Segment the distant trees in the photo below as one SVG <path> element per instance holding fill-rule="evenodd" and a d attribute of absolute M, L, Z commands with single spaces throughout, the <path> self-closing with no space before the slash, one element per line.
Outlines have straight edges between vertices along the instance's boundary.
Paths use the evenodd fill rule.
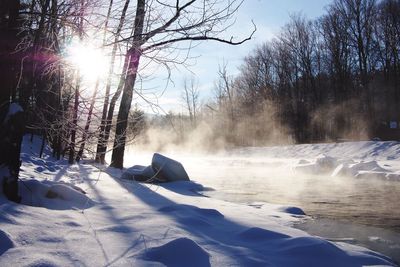
<path fill-rule="evenodd" d="M 292 15 L 291 20 L 281 31 L 275 39 L 259 46 L 244 59 L 238 75 L 233 78 L 232 87 L 234 98 L 234 109 L 240 110 L 234 118 L 234 125 L 239 125 L 243 120 L 251 121 L 247 127 L 248 131 L 244 132 L 236 129 L 233 143 L 241 144 L 242 134 L 255 140 L 269 139 L 253 133 L 260 131 L 269 136 L 268 129 L 260 125 L 260 120 L 272 127 L 277 127 L 292 139 L 298 142 L 311 142 L 349 137 L 352 130 L 355 136 L 373 136 L 381 123 L 390 120 L 400 121 L 399 102 L 399 33 L 400 2 L 395 0 L 335 0 L 327 9 L 327 13 L 312 22 L 300 15 Z"/>
<path fill-rule="evenodd" d="M 196 126 L 197 122 L 197 117 L 200 109 L 199 96 L 199 91 L 198 86 L 195 82 L 194 76 L 190 78 L 190 80 L 187 78 L 184 79 L 183 84 L 182 100 L 183 100 L 185 108 L 189 114 L 190 121 L 193 128 Z"/>
<path fill-rule="evenodd" d="M 243 61 L 236 76 L 228 75 L 226 63 L 222 64 L 217 74 L 218 79 L 215 85 L 215 96 L 197 112 L 199 125 L 208 127 L 212 133 L 206 131 L 208 136 L 219 144 L 222 139 L 225 145 L 258 145 L 280 142 L 313 142 L 346 138 L 363 138 L 374 137 L 382 127 L 388 128 L 389 120 L 400 121 L 400 79 L 399 57 L 400 39 L 399 32 L 400 2 L 396 0 L 336 0 L 326 8 L 326 13 L 314 20 L 309 20 L 301 15 L 293 14 L 289 22 L 274 39 L 263 44 L 253 50 Z M 170 114 L 165 118 L 174 122 L 178 140 L 185 142 L 184 136 L 194 134 L 186 128 L 187 123 L 193 116 L 193 108 L 190 104 L 190 92 L 184 90 L 184 101 L 188 111 L 188 116 L 180 114 Z M 199 126 L 198 131 L 203 131 Z"/>

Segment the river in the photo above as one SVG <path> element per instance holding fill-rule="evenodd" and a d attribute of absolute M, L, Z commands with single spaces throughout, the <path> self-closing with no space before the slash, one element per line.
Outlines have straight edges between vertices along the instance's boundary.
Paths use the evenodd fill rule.
<path fill-rule="evenodd" d="M 207 190 L 202 193 L 208 196 L 232 202 L 248 204 L 255 202 L 264 202 L 301 207 L 310 218 L 294 226 L 311 234 L 320 236 L 333 241 L 341 241 L 364 246 L 389 256 L 400 264 L 400 182 L 371 179 L 359 179 L 348 177 L 331 177 L 327 175 L 318 175 L 302 174 L 293 170 L 292 166 L 300 159 L 247 157 L 231 155 L 218 155 L 196 156 L 181 153 L 165 154 L 183 163 L 191 179 L 213 190 Z M 135 154 L 135 164 L 148 164 L 151 160 L 151 154 L 141 155 Z"/>

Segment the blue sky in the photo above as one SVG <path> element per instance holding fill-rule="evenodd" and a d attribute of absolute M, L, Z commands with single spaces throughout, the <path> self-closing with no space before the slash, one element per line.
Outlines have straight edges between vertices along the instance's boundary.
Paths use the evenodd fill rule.
<path fill-rule="evenodd" d="M 166 88 L 164 94 L 158 97 L 158 102 L 164 111 L 185 112 L 182 102 L 181 96 L 183 79 L 192 75 L 190 71 L 194 73 L 200 89 L 200 97 L 203 101 L 212 97 L 213 93 L 214 82 L 217 78 L 218 65 L 225 60 L 228 64 L 228 69 L 231 74 L 235 74 L 244 57 L 258 45 L 264 42 L 272 39 L 289 20 L 290 14 L 297 13 L 301 13 L 311 19 L 321 16 L 325 11 L 325 7 L 330 4 L 333 0 L 245 0 L 237 15 L 237 23 L 230 30 L 227 36 L 244 37 L 252 31 L 251 19 L 257 26 L 257 31 L 252 39 L 243 45 L 237 46 L 230 46 L 214 42 L 204 42 L 191 50 L 191 56 L 196 58 L 189 61 L 189 71 L 182 67 L 172 72 L 172 78 L 173 82 L 166 87 L 166 83 L 162 75 L 155 76 L 151 81 L 144 84 L 144 88 L 151 88 L 159 94 Z M 142 108 L 148 110 L 144 105 Z M 154 102 L 154 98 L 149 98 Z"/>

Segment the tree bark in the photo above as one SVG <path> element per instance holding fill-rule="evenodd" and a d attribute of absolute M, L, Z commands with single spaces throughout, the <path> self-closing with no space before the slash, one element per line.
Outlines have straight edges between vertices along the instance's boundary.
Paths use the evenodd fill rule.
<path fill-rule="evenodd" d="M 119 110 L 116 130 L 113 149 L 111 166 L 113 167 L 122 169 L 123 165 L 124 153 L 126 141 L 126 135 L 127 123 L 133 95 L 133 90 L 135 85 L 139 63 L 142 52 L 141 47 L 143 41 L 142 37 L 144 24 L 145 12 L 145 0 L 137 0 L 136 13 L 134 27 L 134 34 L 132 48 L 128 50 L 126 57 L 129 57 L 128 69 Z"/>
<path fill-rule="evenodd" d="M 20 202 L 20 198 L 18 194 L 18 181 L 19 171 L 21 163 L 20 158 L 21 145 L 25 127 L 24 114 L 21 107 L 17 103 L 13 103 L 1 113 L 6 114 L 5 118 L 2 122 L 0 133 L 1 140 L 0 143 L 2 150 L 0 158 L 0 167 L 4 168 L 8 171 L 3 178 L 3 192 L 9 200 L 19 203 Z"/>
<path fill-rule="evenodd" d="M 76 161 L 79 162 L 83 155 L 84 150 L 89 130 L 94 107 L 95 101 L 97 94 L 99 85 L 99 81 L 97 81 L 95 87 L 90 105 L 88 112 L 88 115 L 84 130 L 83 135 L 81 141 L 80 148 L 78 152 L 76 157 Z"/>
<path fill-rule="evenodd" d="M 75 151 L 76 135 L 77 127 L 77 122 L 79 103 L 79 95 L 80 79 L 80 75 L 79 71 L 78 71 L 76 79 L 75 93 L 75 97 L 73 111 L 73 117 L 71 133 L 71 138 L 69 146 L 69 158 L 68 162 L 69 164 L 73 164 L 74 163 Z"/>
<path fill-rule="evenodd" d="M 117 90 L 111 99 L 109 108 L 106 121 L 106 125 L 104 131 L 104 137 L 103 135 L 104 140 L 101 144 L 99 141 L 96 154 L 96 161 L 101 163 L 102 164 L 106 163 L 105 162 L 105 155 L 107 151 L 107 146 L 110 134 L 112 123 L 115 108 L 117 100 L 118 100 L 122 92 L 124 85 L 126 77 L 127 68 L 129 63 L 129 57 L 126 57 L 121 75 L 119 84 Z"/>
<path fill-rule="evenodd" d="M 125 22 L 126 13 L 130 4 L 130 0 L 126 0 L 121 16 L 117 30 L 115 34 L 115 38 L 111 56 L 111 60 L 110 65 L 106 86 L 105 93 L 105 97 L 102 114 L 99 137 L 96 154 L 96 161 L 104 165 L 105 159 L 105 155 L 107 148 L 108 138 L 109 134 L 106 133 L 106 129 L 108 122 L 108 116 L 107 109 L 111 109 L 111 102 L 110 104 L 110 108 L 108 107 L 109 103 L 109 98 L 111 86 L 112 74 L 113 76 L 116 54 L 118 46 L 117 45 L 120 33 Z M 113 107 L 112 112 L 115 111 Z M 121 89 L 118 93 L 120 94 Z M 111 2 L 110 5 L 111 8 Z"/>
<path fill-rule="evenodd" d="M 123 165 L 124 153 L 126 141 L 126 135 L 127 123 L 131 106 L 133 95 L 133 89 L 135 85 L 141 52 L 139 49 L 134 49 L 130 50 L 126 56 L 130 58 L 129 60 L 128 73 L 126 78 L 118 114 L 116 130 L 112 156 L 111 165 L 113 167 L 122 169 Z"/>

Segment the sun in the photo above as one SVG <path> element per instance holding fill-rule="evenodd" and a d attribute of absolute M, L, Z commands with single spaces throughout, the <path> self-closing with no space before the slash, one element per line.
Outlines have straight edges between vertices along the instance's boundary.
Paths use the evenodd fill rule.
<path fill-rule="evenodd" d="M 93 44 L 89 42 L 71 42 L 66 49 L 66 55 L 65 59 L 72 67 L 78 69 L 82 78 L 89 81 L 95 81 L 98 79 L 104 78 L 108 71 L 109 65 L 108 59 L 104 51 Z"/>

